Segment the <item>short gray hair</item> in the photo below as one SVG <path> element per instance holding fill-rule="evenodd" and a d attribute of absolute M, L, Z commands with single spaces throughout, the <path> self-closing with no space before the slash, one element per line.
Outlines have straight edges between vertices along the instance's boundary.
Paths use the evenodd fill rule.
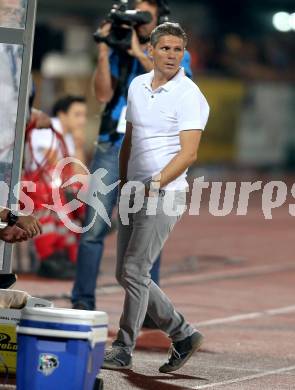
<path fill-rule="evenodd" d="M 162 36 L 171 35 L 178 37 L 182 39 L 185 47 L 187 43 L 187 36 L 185 32 L 180 25 L 181 24 L 169 22 L 165 22 L 156 27 L 152 32 L 150 38 L 151 44 L 154 48 L 156 46 Z"/>

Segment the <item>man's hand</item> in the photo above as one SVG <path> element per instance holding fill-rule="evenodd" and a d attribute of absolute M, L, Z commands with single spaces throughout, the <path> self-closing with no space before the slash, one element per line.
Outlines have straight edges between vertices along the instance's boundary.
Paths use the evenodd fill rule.
<path fill-rule="evenodd" d="M 49 116 L 45 113 L 41 111 L 34 108 L 32 110 L 30 121 L 36 123 L 36 128 L 40 129 L 45 128 L 49 128 L 51 125 L 51 120 Z"/>
<path fill-rule="evenodd" d="M 100 35 L 100 36 L 105 37 L 109 35 L 111 28 L 111 23 L 107 22 L 104 23 L 99 27 L 97 31 Z"/>
<path fill-rule="evenodd" d="M 25 231 L 29 238 L 32 238 L 42 233 L 42 227 L 39 221 L 34 217 L 30 215 L 29 216 L 21 215 L 20 215 L 16 224 L 19 227 Z"/>
<path fill-rule="evenodd" d="M 9 227 L 9 226 L 1 230 L 0 231 L 0 240 L 2 240 L 8 243 L 13 243 L 25 241 L 29 238 L 28 234 L 22 229 L 15 225 L 16 226 Z"/>
<path fill-rule="evenodd" d="M 149 57 L 145 54 L 144 49 L 145 46 L 142 46 L 139 41 L 136 31 L 132 28 L 131 48 L 127 51 L 129 55 L 130 55 L 136 58 L 140 63 L 147 73 L 153 69 L 153 63 Z"/>
<path fill-rule="evenodd" d="M 138 59 L 144 56 L 146 56 L 145 55 L 141 47 L 136 31 L 133 28 L 132 30 L 131 47 L 128 51 L 128 54 Z"/>
<path fill-rule="evenodd" d="M 107 22 L 108 23 L 104 23 L 97 31 L 100 35 L 102 37 L 107 37 L 110 33 L 111 27 L 111 23 Z M 108 55 L 109 53 L 109 48 L 107 44 L 103 42 L 101 42 L 97 44 L 97 46 L 99 50 L 99 55 Z"/>

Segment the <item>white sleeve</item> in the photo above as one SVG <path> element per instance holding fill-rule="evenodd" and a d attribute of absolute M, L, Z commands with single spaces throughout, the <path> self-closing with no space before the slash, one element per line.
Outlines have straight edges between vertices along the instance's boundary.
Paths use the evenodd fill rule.
<path fill-rule="evenodd" d="M 181 96 L 179 103 L 177 105 L 177 115 L 179 131 L 195 129 L 200 130 L 204 130 L 208 120 L 209 114 L 209 106 L 205 98 L 201 92 L 197 88 L 192 88 Z"/>

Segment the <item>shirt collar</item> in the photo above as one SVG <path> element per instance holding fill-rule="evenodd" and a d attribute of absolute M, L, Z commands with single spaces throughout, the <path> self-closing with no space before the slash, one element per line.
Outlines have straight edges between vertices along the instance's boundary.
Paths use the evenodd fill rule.
<path fill-rule="evenodd" d="M 167 91 L 171 90 L 175 84 L 177 84 L 180 79 L 185 76 L 184 68 L 182 67 L 180 67 L 178 71 L 173 78 L 169 80 L 166 84 L 160 86 L 159 89 L 163 89 Z M 147 73 L 145 79 L 144 77 L 143 85 L 145 85 L 151 92 L 152 90 L 151 83 L 152 83 L 154 76 L 154 70 L 150 71 L 152 72 Z"/>

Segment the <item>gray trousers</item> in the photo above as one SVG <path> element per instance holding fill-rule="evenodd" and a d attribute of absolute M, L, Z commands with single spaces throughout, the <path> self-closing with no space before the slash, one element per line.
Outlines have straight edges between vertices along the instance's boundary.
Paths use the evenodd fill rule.
<path fill-rule="evenodd" d="M 147 208 L 148 198 L 145 198 L 142 209 L 134 214 L 129 214 L 129 225 L 123 225 L 119 217 L 116 278 L 125 291 L 125 298 L 123 311 L 120 321 L 120 328 L 113 346 L 119 342 L 125 344 L 125 348 L 130 354 L 135 346 L 137 336 L 141 328 L 147 311 L 160 330 L 167 333 L 174 342 L 179 341 L 191 335 L 196 330 L 187 323 L 181 314 L 176 311 L 172 303 L 160 288 L 150 279 L 150 271 L 154 262 L 162 248 L 172 229 L 183 213 L 183 211 L 177 212 L 179 208 L 184 207 L 186 202 L 186 193 L 178 191 L 173 192 L 167 191 L 165 195 L 159 196 L 155 215 L 147 215 Z M 170 210 L 167 216 L 167 206 Z"/>

